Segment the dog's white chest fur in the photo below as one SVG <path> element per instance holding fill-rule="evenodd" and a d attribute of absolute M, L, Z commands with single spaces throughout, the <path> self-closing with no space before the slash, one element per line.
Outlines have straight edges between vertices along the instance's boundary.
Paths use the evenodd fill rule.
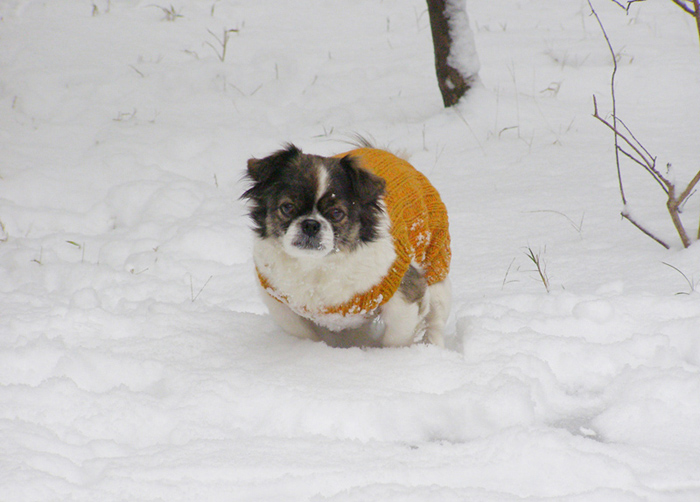
<path fill-rule="evenodd" d="M 254 248 L 254 260 L 259 272 L 268 280 L 273 289 L 267 293 L 276 298 L 284 298 L 289 307 L 298 314 L 334 331 L 355 327 L 365 321 L 369 312 L 360 312 L 354 315 L 323 314 L 324 310 L 347 303 L 356 295 L 364 293 L 382 281 L 389 271 L 396 257 L 392 237 L 387 233 L 377 240 L 360 246 L 350 253 L 331 253 L 321 258 L 300 258 L 289 256 L 275 239 L 257 239 Z"/>

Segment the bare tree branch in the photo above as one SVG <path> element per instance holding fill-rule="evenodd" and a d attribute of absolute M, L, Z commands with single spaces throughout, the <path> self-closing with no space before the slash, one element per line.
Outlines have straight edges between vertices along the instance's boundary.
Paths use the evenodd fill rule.
<path fill-rule="evenodd" d="M 678 199 L 679 203 L 679 206 L 686 200 L 691 193 L 693 189 L 697 184 L 700 180 L 700 170 L 695 176 L 688 185 L 684 192 L 680 195 Z"/>
<path fill-rule="evenodd" d="M 675 187 L 672 186 L 670 190 L 668 200 L 666 204 L 673 223 L 680 237 L 684 247 L 687 248 L 690 246 L 691 242 L 682 224 L 678 210 L 679 204 L 678 200 L 675 196 Z"/>
<path fill-rule="evenodd" d="M 675 4 L 687 13 L 695 18 L 699 38 L 700 40 L 700 0 L 670 0 Z"/>
<path fill-rule="evenodd" d="M 671 1 L 682 9 L 687 13 L 694 16 L 695 15 L 695 11 L 690 7 L 691 6 L 686 4 L 686 2 L 679 0 L 671 0 Z"/>
<path fill-rule="evenodd" d="M 677 197 L 675 183 L 662 174 L 656 167 L 656 158 L 647 150 L 630 129 L 616 114 L 615 78 L 618 67 L 615 53 L 609 38 L 601 21 L 592 5 L 591 0 L 587 0 L 590 8 L 598 23 L 612 57 L 613 63 L 613 71 L 611 77 L 612 117 L 612 123 L 600 116 L 596 98 L 593 96 L 594 106 L 594 117 L 613 131 L 615 142 L 616 164 L 619 185 L 623 203 L 625 207 L 621 214 L 623 218 L 628 220 L 643 233 L 668 249 L 668 244 L 656 236 L 633 218 L 629 213 L 621 176 L 620 153 L 646 170 L 666 193 L 667 197 L 666 206 L 674 226 L 684 247 L 689 247 L 692 243 L 680 218 L 681 208 L 696 186 L 700 181 L 700 170 Z M 700 35 L 700 0 L 692 0 L 696 10 L 683 9 L 693 14 L 698 23 L 698 31 Z M 681 0 L 671 0 L 678 5 L 687 7 L 686 3 Z M 629 0 L 626 9 L 627 11 L 631 3 L 644 0 Z M 618 6 L 625 7 L 617 0 L 613 0 Z M 628 147 L 629 151 L 620 144 L 620 140 Z M 697 236 L 700 241 L 700 227 Z M 622 132 L 617 124 L 622 124 Z"/>

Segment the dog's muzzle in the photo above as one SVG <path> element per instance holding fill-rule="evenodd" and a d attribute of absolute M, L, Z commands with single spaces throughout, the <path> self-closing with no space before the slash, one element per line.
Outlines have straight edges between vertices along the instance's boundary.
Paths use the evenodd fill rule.
<path fill-rule="evenodd" d="M 288 230 L 283 240 L 286 252 L 292 256 L 301 257 L 323 257 L 334 249 L 334 236 L 332 227 L 326 220 L 312 217 L 306 217 L 295 222 Z"/>

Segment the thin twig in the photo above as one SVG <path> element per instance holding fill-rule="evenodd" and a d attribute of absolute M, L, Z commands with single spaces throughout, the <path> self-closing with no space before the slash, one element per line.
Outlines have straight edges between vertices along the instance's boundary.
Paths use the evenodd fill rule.
<path fill-rule="evenodd" d="M 622 8 L 627 12 L 629 12 L 629 10 L 632 4 L 639 2 L 646 1 L 644 0 L 630 0 L 626 2 L 626 5 L 624 5 L 618 0 L 612 0 L 613 2 Z"/>
<path fill-rule="evenodd" d="M 601 20 L 598 15 L 593 6 L 591 0 L 587 0 L 589 6 L 601 30 L 611 55 L 613 64 L 613 70 L 611 78 L 611 86 L 612 110 L 614 138 L 616 162 L 619 188 L 623 205 L 627 204 L 622 181 L 618 145 L 616 102 L 615 91 L 615 77 L 618 69 L 617 58 L 613 49 L 612 45 Z M 597 105 L 596 107 L 596 116 L 597 114 Z"/>
<path fill-rule="evenodd" d="M 605 119 L 599 115 L 597 104 L 597 99 L 593 95 L 594 107 L 594 117 L 613 131 L 615 137 L 616 149 L 616 162 L 618 170 L 618 178 L 621 184 L 620 171 L 619 152 L 621 152 L 632 160 L 636 162 L 651 174 L 662 187 L 667 194 L 668 188 L 671 184 L 656 168 L 656 158 L 651 156 L 646 149 L 638 141 L 630 131 L 630 135 L 635 139 L 633 141 L 616 129 L 616 125 L 611 124 Z M 618 138 L 621 138 L 634 152 L 639 157 L 637 158 L 622 148 L 619 144 Z M 626 202 L 623 192 L 623 202 Z M 626 125 L 622 125 L 629 131 Z M 622 123 L 620 119 L 616 121 Z M 649 157 L 645 156 L 645 152 Z"/>
<path fill-rule="evenodd" d="M 662 175 L 661 177 L 654 167 L 655 162 L 650 165 L 643 162 L 636 158 L 631 154 L 622 148 L 620 146 L 620 151 L 631 160 L 638 164 L 648 172 L 654 178 L 665 193 L 668 194 L 669 191 L 668 186 L 669 184 Z"/>
<path fill-rule="evenodd" d="M 653 234 L 636 221 L 626 210 L 621 211 L 621 216 L 628 221 L 643 233 L 661 245 L 666 249 L 670 249 L 670 246 L 664 241 Z"/>
<path fill-rule="evenodd" d="M 655 165 L 656 157 L 653 156 L 644 146 L 637 138 L 631 130 L 622 119 L 618 117 L 618 121 L 625 129 L 632 139 L 639 147 L 641 152 L 643 152 L 646 156 L 642 155 L 646 162 L 651 165 Z"/>

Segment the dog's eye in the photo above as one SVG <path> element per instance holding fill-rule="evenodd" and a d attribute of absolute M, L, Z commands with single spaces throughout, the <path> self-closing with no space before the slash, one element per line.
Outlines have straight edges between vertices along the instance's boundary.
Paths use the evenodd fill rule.
<path fill-rule="evenodd" d="M 279 212 L 285 217 L 288 217 L 292 215 L 295 209 L 295 206 L 291 203 L 289 202 L 285 202 L 278 207 Z"/>
<path fill-rule="evenodd" d="M 345 214 L 341 209 L 337 208 L 333 208 L 328 211 L 327 217 L 333 222 L 336 223 L 341 221 L 345 216 Z"/>

